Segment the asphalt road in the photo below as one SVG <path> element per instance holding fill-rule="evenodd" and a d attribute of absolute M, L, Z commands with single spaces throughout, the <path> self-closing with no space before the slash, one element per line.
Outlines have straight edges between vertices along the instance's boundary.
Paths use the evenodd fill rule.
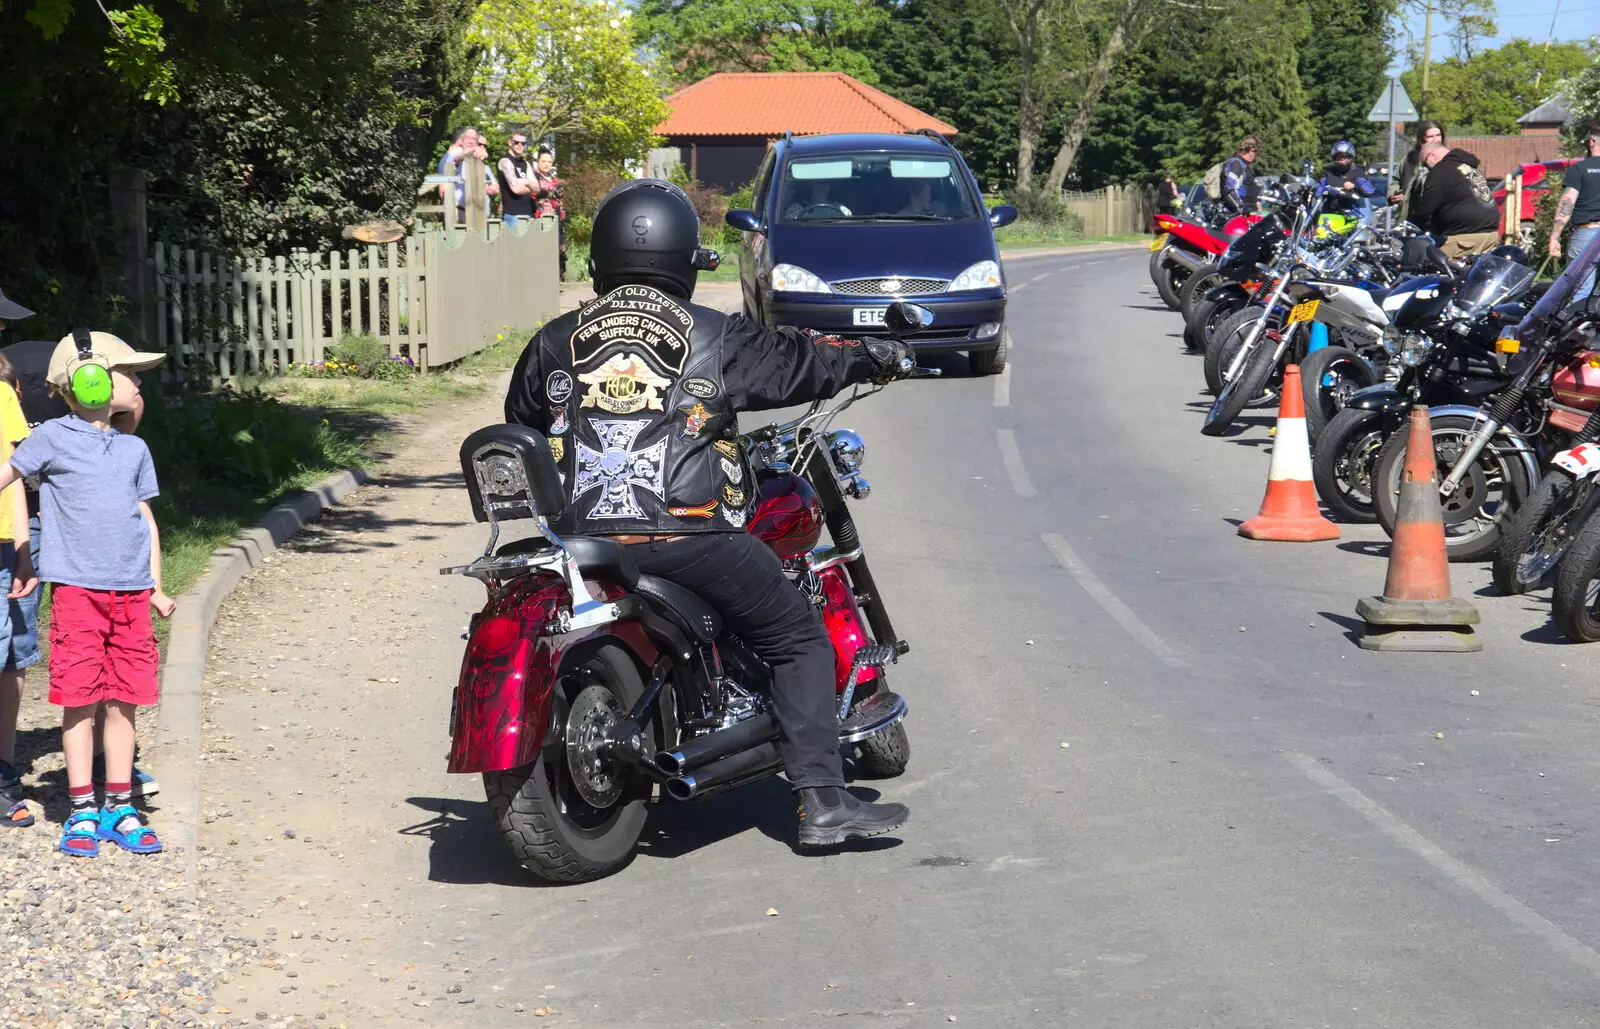
<path fill-rule="evenodd" d="M 1547 596 L 1480 598 L 1482 655 L 1372 655 L 1351 642 L 1355 600 L 1382 587 L 1384 545 L 1376 528 L 1348 532 L 1340 544 L 1255 544 L 1233 533 L 1260 503 L 1269 449 L 1264 416 L 1226 440 L 1201 437 L 1200 362 L 1181 351 L 1179 319 L 1155 299 L 1140 251 L 1011 260 L 1012 371 L 1000 379 L 966 377 L 962 358 L 946 361 L 947 377 L 899 384 L 842 419 L 867 440 L 873 495 L 855 509 L 883 593 L 912 650 L 890 677 L 911 704 L 912 769 L 901 780 L 873 785 L 914 808 L 905 831 L 833 857 L 796 855 L 791 799 L 781 781 L 653 815 L 642 856 L 620 876 L 565 889 L 531 886 L 494 836 L 476 781 L 442 773 L 445 683 L 417 710 L 405 752 L 370 790 L 452 797 L 450 830 L 417 838 L 370 870 L 433 880 L 424 900 L 408 904 L 405 947 L 451 935 L 455 952 L 494 958 L 497 977 L 535 989 L 559 984 L 559 1024 L 587 1026 L 902 1025 L 1220 1027 L 1556 1027 L 1600 1025 L 1600 857 L 1596 851 L 1594 650 L 1560 645 L 1546 626 Z M 461 1025 L 532 1025 L 526 1016 L 480 1002 Z M 1489 581 L 1484 568 L 1454 566 L 1457 594 L 1471 597 Z M 437 545 L 470 554 L 483 530 L 458 524 Z M 455 1013 L 434 1007 L 412 1025 L 447 1026 Z M 437 648 L 459 647 L 453 623 L 439 629 Z M 473 598 L 471 583 L 428 602 Z"/>

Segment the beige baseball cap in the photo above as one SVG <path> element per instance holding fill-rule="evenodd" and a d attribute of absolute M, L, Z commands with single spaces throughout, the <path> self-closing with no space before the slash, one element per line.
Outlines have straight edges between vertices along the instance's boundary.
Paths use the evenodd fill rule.
<path fill-rule="evenodd" d="M 93 360 L 100 362 L 109 370 L 140 371 L 155 367 L 167 357 L 162 353 L 136 351 L 121 338 L 107 332 L 95 331 L 89 334 Z M 53 351 L 47 373 L 47 382 L 62 387 L 69 386 L 72 374 L 84 362 L 80 357 L 79 349 L 75 336 L 69 335 L 60 340 Z"/>

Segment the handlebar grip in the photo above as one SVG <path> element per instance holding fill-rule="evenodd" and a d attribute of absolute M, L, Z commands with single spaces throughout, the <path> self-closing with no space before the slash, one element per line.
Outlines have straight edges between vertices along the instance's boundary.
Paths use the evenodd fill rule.
<path fill-rule="evenodd" d="M 938 377 L 942 375 L 942 369 L 917 366 L 911 370 L 909 377 L 913 378 L 934 377 Z"/>

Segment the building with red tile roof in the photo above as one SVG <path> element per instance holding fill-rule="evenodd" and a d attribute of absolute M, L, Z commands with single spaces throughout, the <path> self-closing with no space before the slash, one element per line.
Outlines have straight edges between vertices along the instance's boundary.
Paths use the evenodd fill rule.
<path fill-rule="evenodd" d="M 956 128 L 841 72 L 760 72 L 715 74 L 669 96 L 670 116 L 654 129 L 666 144 L 650 154 L 649 173 L 662 175 L 674 164 L 686 165 L 696 180 L 731 192 L 753 181 L 770 142 L 788 132 L 798 135 L 858 132 L 899 134 L 926 128 L 948 136 L 956 134 Z"/>

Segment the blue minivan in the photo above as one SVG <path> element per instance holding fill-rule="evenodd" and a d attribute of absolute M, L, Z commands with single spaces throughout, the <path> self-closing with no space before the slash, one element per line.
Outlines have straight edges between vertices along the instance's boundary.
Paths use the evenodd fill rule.
<path fill-rule="evenodd" d="M 908 134 L 845 134 L 782 138 L 772 144 L 753 185 L 752 209 L 728 211 L 726 222 L 741 232 L 740 269 L 744 311 L 750 318 L 771 326 L 791 325 L 846 335 L 874 335 L 890 302 L 907 299 L 934 312 L 933 325 L 907 338 L 919 354 L 967 353 L 974 374 L 996 374 L 1004 368 L 1009 347 L 1005 323 L 1006 287 L 993 230 L 1016 220 L 1016 208 L 1006 205 L 986 210 L 977 183 L 956 149 L 934 131 Z"/>

